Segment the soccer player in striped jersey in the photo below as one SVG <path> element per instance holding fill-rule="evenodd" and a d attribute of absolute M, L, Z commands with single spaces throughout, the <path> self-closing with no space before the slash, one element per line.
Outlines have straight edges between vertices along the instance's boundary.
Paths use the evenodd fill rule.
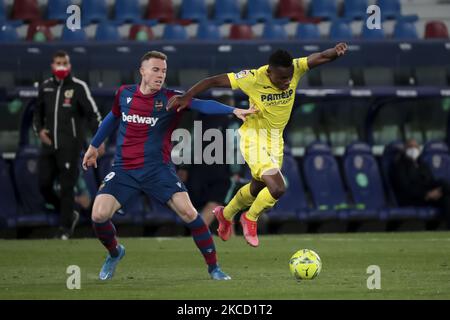
<path fill-rule="evenodd" d="M 114 163 L 110 173 L 105 177 L 95 199 L 92 212 L 92 220 L 95 233 L 109 253 L 99 275 L 100 280 L 112 279 L 116 266 L 125 254 L 125 247 L 117 241 L 115 228 L 111 220 L 112 216 L 137 193 L 142 191 L 168 206 L 179 215 L 190 230 L 195 243 L 206 261 L 211 278 L 215 280 L 227 280 L 231 279 L 218 265 L 214 241 L 208 228 L 192 204 L 185 187 L 178 177 L 171 159 L 171 135 L 181 118 L 183 112 L 169 111 L 165 108 L 169 100 L 180 93 L 163 87 L 167 69 L 166 55 L 156 51 L 150 51 L 142 57 L 140 71 L 142 79 L 140 84 L 120 86 L 116 94 L 112 110 L 104 119 L 92 141 L 83 159 L 83 167 L 97 166 L 96 161 L 98 154 L 97 148 L 114 129 L 119 126 Z M 190 108 L 200 112 L 213 114 L 222 113 L 233 113 L 243 121 L 248 114 L 255 113 L 253 109 L 248 110 L 233 108 L 211 100 L 201 100 L 193 99 L 190 103 Z"/>

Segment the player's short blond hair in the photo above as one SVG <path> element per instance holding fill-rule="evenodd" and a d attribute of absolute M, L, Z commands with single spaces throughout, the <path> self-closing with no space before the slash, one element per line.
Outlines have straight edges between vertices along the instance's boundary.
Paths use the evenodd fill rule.
<path fill-rule="evenodd" d="M 152 58 L 160 59 L 165 61 L 167 60 L 167 56 L 163 53 L 158 51 L 150 51 L 146 53 L 145 53 L 143 57 L 141 59 L 141 63 L 148 60 Z"/>

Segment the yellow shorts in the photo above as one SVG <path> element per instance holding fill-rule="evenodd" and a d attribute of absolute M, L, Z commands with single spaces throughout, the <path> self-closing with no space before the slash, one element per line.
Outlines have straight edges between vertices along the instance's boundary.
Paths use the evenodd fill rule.
<path fill-rule="evenodd" d="M 241 135 L 240 142 L 240 149 L 243 157 L 250 169 L 252 177 L 257 180 L 262 181 L 262 175 L 269 170 L 277 169 L 281 170 L 283 159 L 283 141 L 279 141 L 274 144 L 268 143 L 266 138 L 258 136 L 253 136 Z"/>

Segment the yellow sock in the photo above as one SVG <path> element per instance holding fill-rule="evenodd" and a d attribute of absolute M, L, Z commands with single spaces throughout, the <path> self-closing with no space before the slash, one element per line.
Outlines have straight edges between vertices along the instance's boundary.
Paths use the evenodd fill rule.
<path fill-rule="evenodd" d="M 266 187 L 260 191 L 255 201 L 254 201 L 246 215 L 248 219 L 253 221 L 257 221 L 258 217 L 266 210 L 271 208 L 276 204 L 277 200 L 273 198 L 269 191 L 267 187 Z"/>
<path fill-rule="evenodd" d="M 249 207 L 252 205 L 253 201 L 255 201 L 255 197 L 252 196 L 250 192 L 250 182 L 239 189 L 236 194 L 224 209 L 224 215 L 225 219 L 231 221 L 234 215 L 240 211 Z"/>

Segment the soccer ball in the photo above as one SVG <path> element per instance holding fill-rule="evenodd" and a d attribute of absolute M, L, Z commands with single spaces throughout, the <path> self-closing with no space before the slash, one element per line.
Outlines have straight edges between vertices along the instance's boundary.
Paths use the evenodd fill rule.
<path fill-rule="evenodd" d="M 289 261 L 289 266 L 291 274 L 298 280 L 309 280 L 313 279 L 318 276 L 320 272 L 322 267 L 322 263 L 320 258 L 318 254 L 312 250 L 308 249 L 302 249 L 293 254 Z"/>

